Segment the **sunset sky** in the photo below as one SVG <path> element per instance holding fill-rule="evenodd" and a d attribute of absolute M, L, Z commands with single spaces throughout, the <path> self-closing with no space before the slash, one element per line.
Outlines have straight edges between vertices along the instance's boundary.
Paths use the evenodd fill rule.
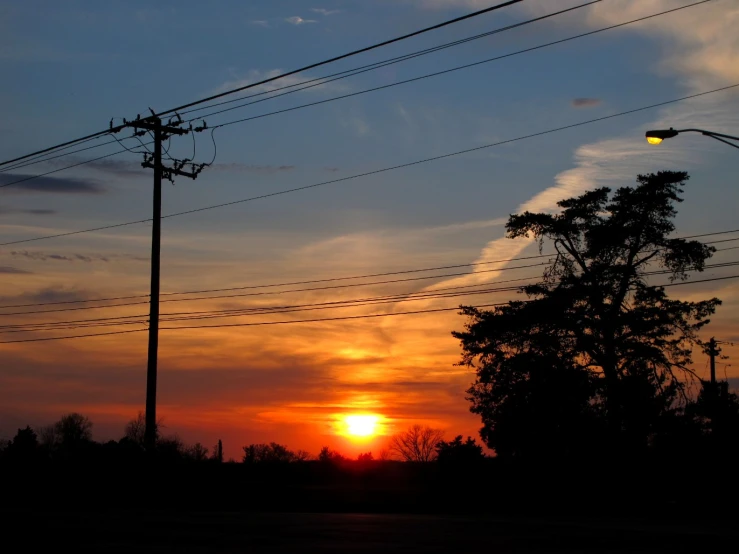
<path fill-rule="evenodd" d="M 490 304 L 520 297 L 513 291 L 417 300 L 396 297 L 439 289 L 484 290 L 497 282 L 541 276 L 543 259 L 484 263 L 539 254 L 534 243 L 504 239 L 504 223 L 511 212 L 553 210 L 557 201 L 595 187 L 633 185 L 636 175 L 666 169 L 688 171 L 691 176 L 677 220 L 678 237 L 739 229 L 739 151 L 698 134 L 686 134 L 652 147 L 643 139 L 646 129 L 696 127 L 739 136 L 739 87 L 670 105 L 436 161 L 246 203 L 163 220 L 162 292 L 170 293 L 291 283 L 477 263 L 483 265 L 389 276 L 171 297 L 190 300 L 162 303 L 162 314 L 312 304 L 395 296 L 385 303 L 161 324 L 165 327 L 315 320 Z M 715 0 L 674 13 L 441 76 L 224 127 L 215 132 L 216 162 L 194 181 L 182 177 L 164 185 L 164 215 L 351 176 L 511 139 L 739 83 L 739 0 Z M 0 161 L 107 128 L 110 120 L 166 109 L 425 27 L 497 3 L 492 0 L 218 1 L 0 1 Z M 158 413 L 167 433 L 210 446 L 222 438 L 227 457 L 240 458 L 243 444 L 274 441 L 317 454 L 323 444 L 352 455 L 384 448 L 387 435 L 416 423 L 442 428 L 449 439 L 459 434 L 476 436 L 480 423 L 463 397 L 475 374 L 456 365 L 461 351 L 450 331 L 461 329 L 465 320 L 453 310 L 410 315 L 160 332 Z M 93 419 L 95 440 L 120 439 L 125 423 L 144 408 L 146 367 L 146 332 L 92 338 L 0 344 L 0 438 L 11 438 L 19 426 L 48 424 L 64 413 L 77 410 Z M 1 315 L 85 304 L 7 308 L 16 305 L 148 294 L 151 224 L 145 224 L 0 247 L 0 325 L 142 315 L 134 326 L 0 334 L 2 341 L 146 328 L 146 297 L 121 307 L 25 315 Z M 151 171 L 140 168 L 141 156 L 127 153 L 0 189 L 0 243 L 151 218 Z M 605 0 L 588 7 L 415 59 L 204 119 L 211 126 L 372 88 L 536 46 L 692 3 L 688 0 Z M 457 40 L 585 2 L 526 0 L 518 5 L 275 83 L 289 85 Z M 702 337 L 727 341 L 717 375 L 739 385 L 739 279 L 675 287 L 669 293 L 684 299 L 720 298 L 725 302 Z M 116 144 L 0 173 L 0 185 L 119 150 Z M 378 416 L 377 434 L 363 438 L 347 438 L 346 416 L 364 414 Z M 712 263 L 739 261 L 739 232 L 701 238 L 722 241 Z M 210 133 L 195 134 L 196 160 L 210 163 L 215 153 Z M 180 158 L 193 155 L 190 136 L 172 139 L 170 154 Z M 739 274 L 736 268 L 708 269 L 699 279 Z M 695 352 L 695 371 L 707 377 L 707 357 Z"/>

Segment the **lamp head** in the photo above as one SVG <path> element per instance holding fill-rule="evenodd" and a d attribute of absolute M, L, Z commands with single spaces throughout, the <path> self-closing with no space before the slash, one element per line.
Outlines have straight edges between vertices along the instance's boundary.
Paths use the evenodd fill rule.
<path fill-rule="evenodd" d="M 651 130 L 646 133 L 646 138 L 649 144 L 658 145 L 665 139 L 671 138 L 676 136 L 679 132 L 671 128 L 668 130 Z"/>

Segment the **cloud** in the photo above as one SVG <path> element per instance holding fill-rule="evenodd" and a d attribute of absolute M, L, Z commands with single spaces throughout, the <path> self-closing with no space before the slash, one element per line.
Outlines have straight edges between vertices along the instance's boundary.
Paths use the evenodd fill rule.
<path fill-rule="evenodd" d="M 341 13 L 341 10 L 330 10 L 322 8 L 310 8 L 312 12 L 320 14 L 324 16 L 328 16 L 336 14 Z"/>
<path fill-rule="evenodd" d="M 341 121 L 341 125 L 353 131 L 357 136 L 361 137 L 365 136 L 370 133 L 370 126 L 368 122 L 357 114 L 348 118 L 343 118 Z"/>
<path fill-rule="evenodd" d="M 146 258 L 123 254 L 99 254 L 93 253 L 89 254 L 73 253 L 54 253 L 39 251 L 31 251 L 23 250 L 21 251 L 12 251 L 8 254 L 13 257 L 29 259 L 35 261 L 54 261 L 77 262 L 79 261 L 87 263 L 98 262 L 111 262 L 117 259 L 123 259 L 148 262 L 150 258 Z"/>
<path fill-rule="evenodd" d="M 109 258 L 102 256 L 92 256 L 77 254 L 66 255 L 40 252 L 18 251 L 11 251 L 10 255 L 14 257 L 20 257 L 30 259 L 36 261 L 67 261 L 72 262 L 77 261 L 81 261 L 89 263 L 93 261 L 99 261 L 110 262 Z"/>
<path fill-rule="evenodd" d="M 296 165 L 262 165 L 235 163 L 230 163 L 226 164 L 217 164 L 208 169 L 213 170 L 239 172 L 243 172 L 267 174 L 272 174 L 280 172 L 291 171 L 295 169 Z"/>
<path fill-rule="evenodd" d="M 31 272 L 24 270 L 8 266 L 0 266 L 0 274 L 31 274 Z"/>
<path fill-rule="evenodd" d="M 260 26 L 265 28 L 269 28 L 271 27 L 268 21 L 264 20 L 253 20 L 249 22 L 252 25 Z"/>
<path fill-rule="evenodd" d="M 20 304 L 60 302 L 82 301 L 99 296 L 86 291 L 71 289 L 66 289 L 63 287 L 51 286 L 32 292 L 27 292 L 12 296 L 0 296 L 0 302 L 3 304 Z"/>
<path fill-rule="evenodd" d="M 576 98 L 571 101 L 571 106 L 578 108 L 584 108 L 593 107 L 601 104 L 603 100 L 595 98 Z"/>
<path fill-rule="evenodd" d="M 254 69 L 249 71 L 245 77 L 237 77 L 231 80 L 225 82 L 220 86 L 210 91 L 209 94 L 216 94 L 250 85 L 276 77 L 285 73 L 284 69 L 256 70 Z M 295 87 L 308 81 L 315 79 L 309 76 L 291 75 L 251 88 L 243 94 L 252 94 L 260 92 L 269 92 L 287 87 Z M 304 89 L 311 91 L 346 91 L 348 86 L 336 82 L 325 84 L 312 84 Z"/>
<path fill-rule="evenodd" d="M 57 210 L 49 209 L 22 209 L 0 206 L 0 215 L 20 214 L 31 215 L 53 215 L 57 213 Z"/>
<path fill-rule="evenodd" d="M 100 160 L 102 161 L 90 162 L 86 164 L 89 168 L 103 172 L 110 173 L 120 176 L 139 176 L 151 174 L 141 167 L 141 162 L 128 161 L 124 160 Z M 65 165 L 70 165 L 67 161 Z"/>
<path fill-rule="evenodd" d="M 84 163 L 84 168 L 123 177 L 140 176 L 145 176 L 151 174 L 147 170 L 143 169 L 140 161 L 124 160 L 117 160 L 109 159 L 90 162 L 82 158 L 72 156 L 61 159 L 40 162 L 46 167 L 66 167 L 73 164 Z"/>
<path fill-rule="evenodd" d="M 315 20 L 308 20 L 304 19 L 301 17 L 297 16 L 293 16 L 293 17 L 286 18 L 285 21 L 293 25 L 299 26 L 300 25 L 312 23 L 317 23 L 317 21 Z"/>
<path fill-rule="evenodd" d="M 96 180 L 84 178 L 37 177 L 37 178 L 7 187 L 7 192 L 19 194 L 34 192 L 66 194 L 99 194 L 107 191 Z M 29 175 L 8 173 L 2 173 L 0 176 L 0 185 L 4 185 L 29 177 Z"/>

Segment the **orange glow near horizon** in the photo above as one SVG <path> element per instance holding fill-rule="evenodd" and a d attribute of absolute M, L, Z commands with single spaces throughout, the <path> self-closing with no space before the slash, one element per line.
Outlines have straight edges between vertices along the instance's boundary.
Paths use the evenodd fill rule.
<path fill-rule="evenodd" d="M 352 414 L 344 417 L 344 433 L 348 436 L 354 438 L 366 438 L 374 436 L 378 433 L 378 429 L 379 417 L 375 415 L 362 415 Z"/>

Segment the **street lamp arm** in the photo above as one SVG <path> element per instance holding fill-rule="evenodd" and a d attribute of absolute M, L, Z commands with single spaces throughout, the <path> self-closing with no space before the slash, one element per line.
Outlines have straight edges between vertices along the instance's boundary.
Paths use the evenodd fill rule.
<path fill-rule="evenodd" d="M 728 145 L 736 148 L 739 149 L 739 145 L 735 144 L 724 139 L 709 133 L 704 133 L 705 135 L 715 139 Z"/>
<path fill-rule="evenodd" d="M 690 128 L 692 129 L 687 129 L 677 130 L 677 133 L 692 132 L 699 132 L 706 136 L 710 136 L 714 138 L 719 137 L 726 139 L 735 140 L 739 141 L 739 137 L 730 135 L 728 135 L 700 129 L 694 129 Z"/>

